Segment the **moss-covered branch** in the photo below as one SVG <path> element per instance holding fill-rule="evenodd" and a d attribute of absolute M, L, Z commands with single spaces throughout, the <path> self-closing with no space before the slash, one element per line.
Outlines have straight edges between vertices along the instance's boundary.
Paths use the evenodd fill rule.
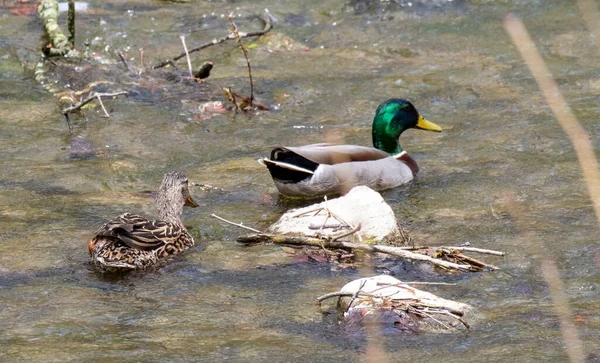
<path fill-rule="evenodd" d="M 65 35 L 58 24 L 58 16 L 59 12 L 58 7 L 58 3 L 54 0 L 42 0 L 38 7 L 38 15 L 43 22 L 46 33 L 50 40 L 49 46 L 45 48 L 44 53 L 50 56 L 60 56 L 75 57 L 79 54 L 72 48 L 68 38 Z"/>

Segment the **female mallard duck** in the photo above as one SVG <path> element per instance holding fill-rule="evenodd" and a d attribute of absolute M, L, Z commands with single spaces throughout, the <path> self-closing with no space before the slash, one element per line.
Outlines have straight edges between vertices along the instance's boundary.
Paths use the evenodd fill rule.
<path fill-rule="evenodd" d="M 126 213 L 108 222 L 99 229 L 88 245 L 92 263 L 98 270 L 105 272 L 113 272 L 145 269 L 159 264 L 165 260 L 171 255 L 180 253 L 194 245 L 194 240 L 182 223 L 180 218 L 184 206 L 198 207 L 197 203 L 191 198 L 188 187 L 188 180 L 186 176 L 176 172 L 165 174 L 155 199 L 160 220 L 150 220 L 142 216 Z"/>
<path fill-rule="evenodd" d="M 352 145 L 316 144 L 297 147 L 278 147 L 272 150 L 269 158 L 258 159 L 260 163 L 267 167 L 280 193 L 291 196 L 311 197 L 329 194 L 346 193 L 354 186 L 365 185 L 378 191 L 396 187 L 411 181 L 419 170 L 416 161 L 403 150 L 398 141 L 400 135 L 410 127 L 438 132 L 442 130 L 439 126 L 423 118 L 411 103 L 402 99 L 391 99 L 384 102 L 377 108 L 372 127 L 373 144 L 376 148 Z"/>

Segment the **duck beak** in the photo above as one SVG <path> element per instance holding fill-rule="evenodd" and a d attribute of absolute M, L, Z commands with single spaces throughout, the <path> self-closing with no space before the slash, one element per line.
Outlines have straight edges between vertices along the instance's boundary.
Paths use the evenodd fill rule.
<path fill-rule="evenodd" d="M 426 130 L 438 132 L 442 132 L 442 128 L 437 125 L 436 124 L 425 119 L 420 115 L 419 116 L 419 117 L 416 128 Z"/>
<path fill-rule="evenodd" d="M 95 245 L 96 242 L 95 239 L 92 239 L 88 244 L 88 250 L 91 257 L 93 250 L 93 249 Z"/>
<path fill-rule="evenodd" d="M 194 208 L 199 206 L 192 198 L 192 197 L 188 195 L 188 197 L 186 199 L 184 206 L 194 207 Z"/>

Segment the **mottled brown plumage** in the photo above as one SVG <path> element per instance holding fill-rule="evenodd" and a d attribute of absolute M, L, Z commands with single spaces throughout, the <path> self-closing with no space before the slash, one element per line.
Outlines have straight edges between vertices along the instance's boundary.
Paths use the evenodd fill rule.
<path fill-rule="evenodd" d="M 194 245 L 193 238 L 184 227 L 180 219 L 184 206 L 198 206 L 189 193 L 187 178 L 182 174 L 176 172 L 166 174 L 157 192 L 156 201 L 160 220 L 151 220 L 141 216 L 128 213 L 119 216 L 109 221 L 99 229 L 88 245 L 92 263 L 95 268 L 103 272 L 114 272 L 146 269 L 155 266 L 160 266 L 169 256 L 186 250 Z"/>

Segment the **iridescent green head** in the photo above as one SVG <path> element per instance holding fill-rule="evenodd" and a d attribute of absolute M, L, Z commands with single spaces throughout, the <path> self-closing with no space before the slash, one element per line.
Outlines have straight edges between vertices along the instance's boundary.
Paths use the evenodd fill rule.
<path fill-rule="evenodd" d="M 402 99 L 394 98 L 384 102 L 377 108 L 372 127 L 373 144 L 376 148 L 393 155 L 399 154 L 403 150 L 398 141 L 399 136 L 407 129 L 414 128 L 439 132 L 443 130 L 439 126 L 423 118 L 409 101 Z"/>

